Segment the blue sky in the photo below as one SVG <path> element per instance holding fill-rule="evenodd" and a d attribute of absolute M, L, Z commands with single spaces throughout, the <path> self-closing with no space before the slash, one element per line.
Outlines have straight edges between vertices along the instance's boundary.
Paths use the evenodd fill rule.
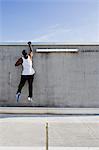
<path fill-rule="evenodd" d="M 69 43 L 71 42 L 82 43 L 99 42 L 99 0 L 0 0 L 0 42 L 24 41 L 28 41 L 30 40 L 34 42 L 64 42 Z"/>

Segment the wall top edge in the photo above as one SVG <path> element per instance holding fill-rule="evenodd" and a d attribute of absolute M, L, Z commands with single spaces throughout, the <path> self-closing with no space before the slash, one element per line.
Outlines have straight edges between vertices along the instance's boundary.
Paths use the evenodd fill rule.
<path fill-rule="evenodd" d="M 49 45 L 47 46 L 53 46 L 66 45 L 70 46 L 69 45 L 71 46 L 74 45 L 79 45 L 77 46 L 83 45 L 81 46 L 85 46 L 89 45 L 87 46 L 94 45 L 92 46 L 96 45 L 99 46 L 99 43 L 98 42 L 92 43 L 68 43 L 64 42 L 60 43 L 59 41 L 59 43 L 51 42 L 32 42 L 32 45 L 35 46 L 41 46 L 39 45 L 44 46 L 45 44 L 45 46 Z M 10 46 L 18 46 L 19 45 L 20 46 L 27 45 L 27 42 L 0 42 L 0 45 L 3 46 L 9 45 Z"/>

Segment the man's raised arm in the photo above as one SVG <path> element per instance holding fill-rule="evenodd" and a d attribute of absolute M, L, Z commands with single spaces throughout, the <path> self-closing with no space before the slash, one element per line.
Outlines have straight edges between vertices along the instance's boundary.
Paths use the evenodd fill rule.
<path fill-rule="evenodd" d="M 33 55 L 33 51 L 30 40 L 28 43 L 29 49 L 29 55 L 32 59 Z"/>

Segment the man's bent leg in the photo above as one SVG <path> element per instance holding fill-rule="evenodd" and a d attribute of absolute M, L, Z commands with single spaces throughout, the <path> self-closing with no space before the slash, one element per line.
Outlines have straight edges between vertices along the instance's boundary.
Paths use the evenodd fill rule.
<path fill-rule="evenodd" d="M 16 95 L 16 97 L 17 103 L 20 97 L 21 91 L 26 81 L 26 76 L 22 75 L 21 74 L 21 78 L 20 83 L 18 87 L 18 89 Z"/>
<path fill-rule="evenodd" d="M 20 83 L 18 87 L 17 93 L 21 93 L 21 91 L 26 81 L 26 76 L 22 75 L 21 74 L 21 78 Z"/>

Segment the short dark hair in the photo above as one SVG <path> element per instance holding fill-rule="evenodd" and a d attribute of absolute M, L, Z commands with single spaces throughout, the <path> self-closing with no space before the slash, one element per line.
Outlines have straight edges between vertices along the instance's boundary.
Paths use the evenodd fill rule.
<path fill-rule="evenodd" d="M 23 56 L 26 56 L 27 55 L 27 51 L 25 50 L 22 51 Z"/>

